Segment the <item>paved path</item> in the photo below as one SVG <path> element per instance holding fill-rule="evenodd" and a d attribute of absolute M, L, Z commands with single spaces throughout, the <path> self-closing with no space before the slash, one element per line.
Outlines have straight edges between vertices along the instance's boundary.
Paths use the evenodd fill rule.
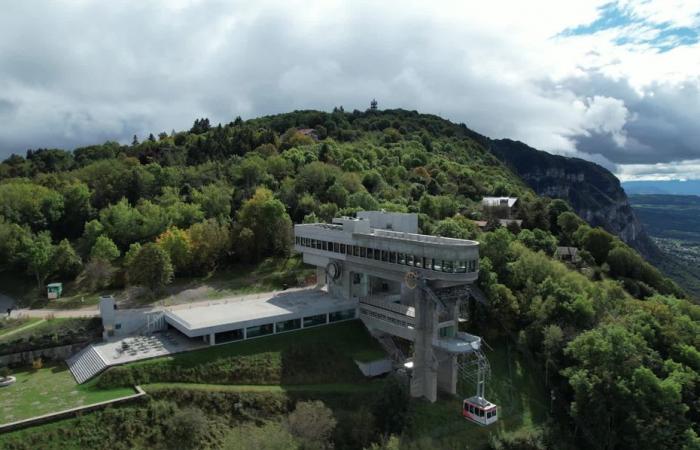
<path fill-rule="evenodd" d="M 5 315 L 8 308 L 14 308 L 16 304 L 16 301 L 12 298 L 4 294 L 0 293 L 0 315 L 4 314 Z"/>

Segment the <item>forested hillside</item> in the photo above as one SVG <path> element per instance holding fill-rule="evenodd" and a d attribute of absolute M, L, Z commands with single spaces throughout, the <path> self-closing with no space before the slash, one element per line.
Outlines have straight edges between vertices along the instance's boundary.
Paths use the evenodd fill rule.
<path fill-rule="evenodd" d="M 700 308 L 684 299 L 686 294 L 617 237 L 585 223 L 566 202 L 538 196 L 486 148 L 468 128 L 435 117 L 402 110 L 345 112 L 339 107 L 331 113 L 303 111 L 214 126 L 206 119 L 198 119 L 190 131 L 152 135 L 126 146 L 111 142 L 74 150 L 38 149 L 0 163 L 0 260 L 6 273 L 30 273 L 39 288 L 48 280 L 76 280 L 96 292 L 108 286 L 139 285 L 156 292 L 176 277 L 208 273 L 234 263 L 290 254 L 291 223 L 322 221 L 368 209 L 417 212 L 422 232 L 481 241 L 480 285 L 491 301 L 488 309 L 477 308 L 473 319 L 491 325 L 512 338 L 540 364 L 546 374 L 544 381 L 555 394 L 556 423 L 535 437 L 556 448 L 585 447 L 616 449 L 697 448 L 700 404 Z M 512 195 L 520 198 L 517 214 L 523 225 L 500 229 L 479 203 L 485 195 Z M 568 266 L 551 258 L 557 245 L 579 246 L 581 260 Z M 480 231 L 474 220 L 488 220 L 487 231 Z"/>

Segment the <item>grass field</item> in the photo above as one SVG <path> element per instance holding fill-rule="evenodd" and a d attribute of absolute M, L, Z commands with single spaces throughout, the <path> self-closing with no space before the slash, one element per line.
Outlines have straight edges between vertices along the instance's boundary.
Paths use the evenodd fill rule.
<path fill-rule="evenodd" d="M 412 426 L 408 437 L 418 440 L 429 438 L 442 448 L 479 449 L 487 445 L 489 436 L 500 431 L 514 431 L 523 426 L 528 427 L 535 426 L 546 420 L 548 411 L 548 397 L 538 369 L 530 364 L 525 357 L 517 352 L 509 341 L 502 339 L 490 343 L 495 350 L 486 353 L 491 365 L 492 375 L 487 384 L 486 399 L 498 405 L 499 419 L 497 423 L 488 427 L 483 427 L 467 421 L 461 415 L 462 398 L 443 397 L 433 404 L 422 401 L 415 401 L 412 412 Z"/>
<path fill-rule="evenodd" d="M 87 405 L 133 394 L 134 390 L 130 388 L 120 388 L 105 390 L 100 390 L 94 387 L 94 383 L 77 385 L 72 375 L 64 364 L 35 370 L 25 369 L 11 374 L 17 378 L 16 383 L 0 389 L 0 423 L 5 423 L 59 411 L 79 406 Z"/>
<path fill-rule="evenodd" d="M 43 322 L 43 319 L 33 318 L 20 318 L 16 319 L 0 319 L 0 340 L 10 338 L 11 336 L 38 325 Z"/>
<path fill-rule="evenodd" d="M 163 382 L 180 382 L 214 384 L 307 384 L 361 381 L 363 377 L 353 360 L 369 361 L 384 357 L 385 353 L 374 339 L 368 333 L 359 320 L 346 322 L 228 344 L 209 347 L 203 349 L 130 364 L 109 370 L 98 378 L 100 385 L 108 387 Z"/>
<path fill-rule="evenodd" d="M 0 330 L 0 343 L 35 337 L 55 334 L 60 335 L 76 333 L 80 330 L 87 332 L 92 329 L 97 329 L 99 326 L 99 319 L 73 318 L 54 318 L 50 319 L 20 319 L 28 321 L 12 330 L 6 333 L 4 329 Z"/>

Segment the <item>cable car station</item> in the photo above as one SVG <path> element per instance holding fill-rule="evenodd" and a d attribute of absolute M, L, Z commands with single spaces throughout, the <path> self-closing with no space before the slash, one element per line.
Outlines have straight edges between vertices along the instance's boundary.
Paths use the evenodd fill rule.
<path fill-rule="evenodd" d="M 371 332 L 390 349 L 395 348 L 392 356 L 396 359 L 401 353 L 393 342 L 394 337 L 404 339 L 413 343 L 413 354 L 407 365 L 412 368 L 410 388 L 412 396 L 425 398 L 432 402 L 436 401 L 438 389 L 449 394 L 457 394 L 459 380 L 476 383 L 476 395 L 465 400 L 463 414 L 467 418 L 483 425 L 496 421 L 496 406 L 484 399 L 484 385 L 489 372 L 489 365 L 481 349 L 481 338 L 458 330 L 460 307 L 468 298 L 471 284 L 478 278 L 479 244 L 474 241 L 419 234 L 417 214 L 360 211 L 355 218 L 335 218 L 332 224 L 319 223 L 294 225 L 295 250 L 303 255 L 304 262 L 316 266 L 319 287 L 338 299 L 357 302 L 360 318 Z"/>

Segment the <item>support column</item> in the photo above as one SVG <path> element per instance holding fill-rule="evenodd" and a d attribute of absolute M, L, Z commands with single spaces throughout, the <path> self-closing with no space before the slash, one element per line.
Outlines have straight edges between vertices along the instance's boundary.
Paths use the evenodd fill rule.
<path fill-rule="evenodd" d="M 410 390 L 413 397 L 424 397 L 429 401 L 434 403 L 437 399 L 437 363 L 432 343 L 435 331 L 436 313 L 435 306 L 430 300 L 426 298 L 423 291 L 418 287 L 411 291 L 416 315 L 416 325 L 414 347 L 414 364 Z"/>
<path fill-rule="evenodd" d="M 439 356 L 440 363 L 438 370 L 438 388 L 442 391 L 454 395 L 457 393 L 458 370 L 457 356 L 441 352 Z M 447 303 L 449 317 L 453 322 L 455 334 L 458 330 L 459 306 L 459 302 L 455 301 Z"/>
<path fill-rule="evenodd" d="M 215 333 L 210 333 L 209 336 L 209 344 L 211 345 L 215 345 Z"/>
<path fill-rule="evenodd" d="M 443 354 L 441 357 L 438 370 L 438 379 L 437 381 L 439 389 L 444 392 L 454 395 L 457 393 L 458 369 L 457 356 Z"/>

